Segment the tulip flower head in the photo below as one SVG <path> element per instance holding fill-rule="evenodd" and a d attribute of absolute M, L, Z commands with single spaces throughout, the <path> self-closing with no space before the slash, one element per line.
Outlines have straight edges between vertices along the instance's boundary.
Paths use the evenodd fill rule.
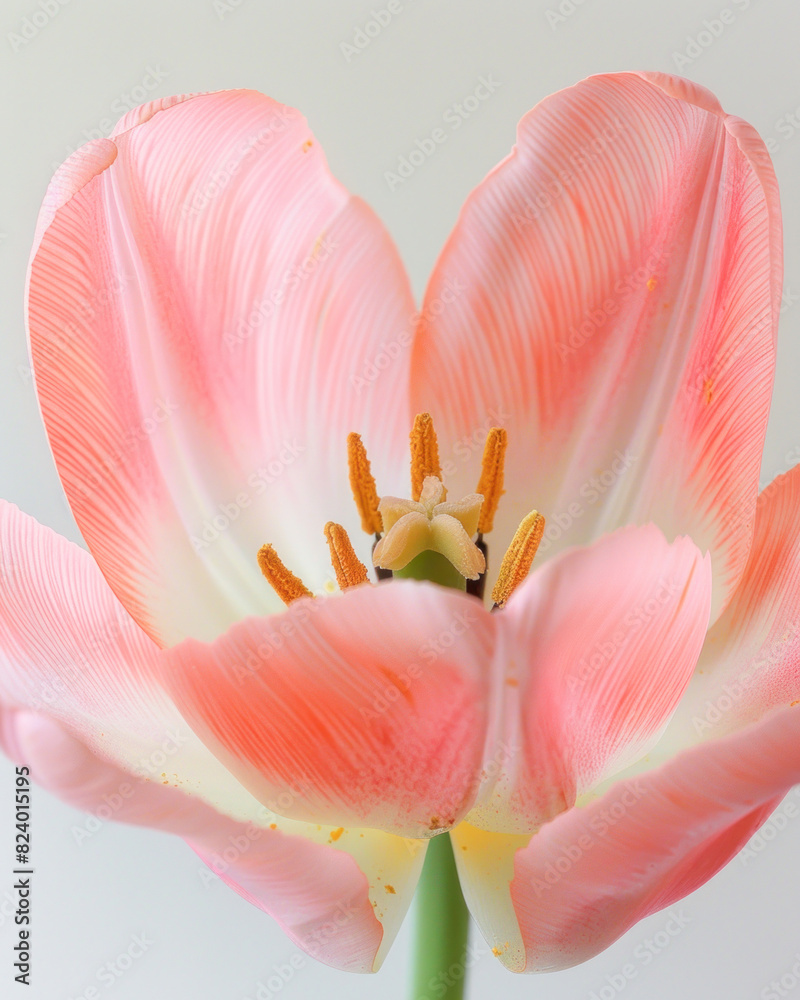
<path fill-rule="evenodd" d="M 466 906 L 495 955 L 514 972 L 562 969 L 599 953 L 641 918 L 682 898 L 733 858 L 800 776 L 800 663 L 797 621 L 800 572 L 800 469 L 757 491 L 772 383 L 781 285 L 781 232 L 777 185 L 763 141 L 701 86 L 659 73 L 616 73 L 592 77 L 541 102 L 521 120 L 515 148 L 470 194 L 430 278 L 419 312 L 392 240 L 370 209 L 332 178 L 319 145 L 299 113 L 251 90 L 162 98 L 127 113 L 110 136 L 84 145 L 55 174 L 40 213 L 28 275 L 27 316 L 37 395 L 57 468 L 87 552 L 5 503 L 0 506 L 0 742 L 41 784 L 88 811 L 126 781 L 134 788 L 114 818 L 178 833 L 234 889 L 278 920 L 293 940 L 324 963 L 360 972 L 378 969 L 433 857 L 456 904 L 444 923 L 466 934 Z M 422 911 L 436 904 L 424 876 Z"/>

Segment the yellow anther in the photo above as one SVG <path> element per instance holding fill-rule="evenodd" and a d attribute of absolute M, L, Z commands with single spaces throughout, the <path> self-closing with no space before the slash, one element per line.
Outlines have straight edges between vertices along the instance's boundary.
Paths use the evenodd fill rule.
<path fill-rule="evenodd" d="M 426 412 L 417 415 L 410 436 L 411 458 L 411 494 L 413 500 L 419 501 L 426 477 L 433 476 L 441 480 L 442 476 L 438 451 L 438 444 L 431 414 Z"/>
<path fill-rule="evenodd" d="M 486 440 L 482 461 L 482 470 L 476 492 L 484 497 L 477 531 L 484 535 L 492 530 L 494 518 L 500 499 L 504 492 L 504 463 L 508 440 L 507 430 L 496 427 L 490 430 Z"/>
<path fill-rule="evenodd" d="M 362 529 L 369 534 L 379 534 L 383 529 L 381 516 L 378 510 L 379 501 L 375 481 L 371 473 L 370 465 L 365 448 L 359 434 L 350 432 L 347 441 L 349 474 L 351 489 L 361 520 Z"/>
<path fill-rule="evenodd" d="M 492 594 L 493 601 L 499 607 L 503 607 L 513 592 L 526 578 L 543 535 L 545 524 L 545 518 L 534 509 L 525 517 L 518 528 L 503 560 Z"/>
<path fill-rule="evenodd" d="M 330 551 L 331 561 L 340 590 L 344 590 L 367 581 L 368 577 L 368 572 L 355 553 L 346 531 L 342 526 L 333 522 L 329 522 L 325 525 L 324 532 Z"/>
<path fill-rule="evenodd" d="M 265 544 L 258 552 L 258 564 L 264 576 L 284 603 L 288 605 L 301 598 L 315 596 L 305 586 L 302 581 L 287 569 L 271 545 Z"/>

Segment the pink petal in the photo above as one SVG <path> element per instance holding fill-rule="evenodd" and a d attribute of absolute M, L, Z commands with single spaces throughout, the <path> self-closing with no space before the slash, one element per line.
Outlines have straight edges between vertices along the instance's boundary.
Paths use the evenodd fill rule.
<path fill-rule="evenodd" d="M 498 617 L 500 629 L 493 698 L 495 733 L 483 771 L 486 776 L 468 823 L 489 831 L 527 835 L 560 812 L 573 806 L 577 798 L 639 758 L 657 741 L 691 678 L 708 624 L 711 589 L 710 559 L 702 557 L 690 539 L 680 538 L 670 546 L 655 526 L 619 530 L 588 548 L 568 551 L 533 574 Z"/>
<path fill-rule="evenodd" d="M 472 805 L 485 741 L 489 670 L 494 632 L 492 617 L 473 598 L 429 584 L 395 580 L 375 587 L 361 586 L 333 598 L 296 602 L 284 616 L 243 621 L 211 645 L 189 640 L 169 651 L 164 680 L 193 730 L 259 800 L 269 805 L 289 788 L 292 796 L 277 812 L 305 821 L 373 827 L 410 837 L 423 837 L 457 822 Z"/>
<path fill-rule="evenodd" d="M 184 790 L 235 816 L 248 816 L 253 800 L 191 731 L 158 681 L 160 649 L 134 622 L 110 590 L 89 554 L 4 501 L 0 501 L 0 701 L 9 709 L 32 709 L 53 716 L 103 759 L 151 779 L 159 779 L 167 763 L 170 775 L 177 774 Z"/>
<path fill-rule="evenodd" d="M 171 786 L 138 779 L 94 756 L 85 746 L 48 718 L 23 711 L 10 720 L 4 712 L 7 727 L 14 728 L 16 757 L 31 767 L 34 780 L 77 808 L 91 813 L 103 822 L 107 819 L 151 827 L 182 836 L 215 873 L 250 902 L 274 917 L 297 944 L 319 960 L 346 971 L 369 972 L 377 968 L 395 934 L 412 897 L 425 851 L 423 843 L 414 851 L 397 838 L 374 831 L 353 832 L 354 852 L 350 854 L 345 835 L 323 841 L 310 825 L 285 822 L 266 813 L 247 823 L 234 821 Z"/>
<path fill-rule="evenodd" d="M 472 193 L 431 277 L 412 361 L 412 407 L 432 411 L 439 434 L 443 471 L 454 494 L 473 490 L 478 477 L 482 434 L 494 424 L 509 430 L 506 489 L 490 544 L 494 568 L 518 521 L 534 506 L 549 520 L 541 554 L 548 556 L 627 523 L 656 522 L 670 539 L 684 533 L 712 554 L 715 581 L 714 618 L 728 600 L 746 564 L 773 376 L 775 334 L 781 283 L 781 227 L 776 180 L 764 145 L 750 125 L 724 113 L 710 92 L 671 76 L 626 73 L 595 76 L 545 99 L 520 121 L 516 148 Z"/>
<path fill-rule="evenodd" d="M 110 584 L 133 617 L 162 645 L 190 636 L 211 639 L 245 616 L 279 609 L 280 603 L 260 576 L 255 553 L 268 540 L 311 589 L 320 590 L 330 575 L 321 528 L 332 518 L 352 528 L 366 559 L 370 541 L 361 538 L 346 476 L 346 435 L 361 431 L 383 492 L 391 469 L 401 465 L 408 444 L 407 373 L 413 303 L 407 278 L 387 233 L 364 203 L 353 197 L 330 175 L 322 151 L 299 113 L 249 90 L 156 101 L 127 115 L 111 138 L 86 145 L 63 167 L 47 196 L 29 276 L 28 316 L 37 389 L 56 462 L 79 527 Z"/>
<path fill-rule="evenodd" d="M 117 123 L 109 139 L 101 139 L 88 142 L 73 153 L 55 173 L 50 183 L 37 221 L 32 256 L 36 253 L 42 237 L 60 209 L 95 176 L 112 164 L 117 154 L 117 147 L 112 140 L 129 129 L 148 120 L 156 113 L 197 95 L 189 94 L 157 99 L 133 109 L 124 115 Z"/>
<path fill-rule="evenodd" d="M 511 895 L 527 951 L 527 971 L 546 971 L 572 966 L 600 952 L 640 919 L 679 900 L 706 882 L 742 848 L 792 785 L 800 781 L 800 712 L 783 708 L 740 733 L 691 749 L 665 766 L 627 782 L 615 784 L 605 796 L 582 808 L 572 809 L 545 826 L 515 858 Z"/>
<path fill-rule="evenodd" d="M 771 483 L 759 496 L 753 545 L 745 572 L 728 609 L 708 634 L 693 680 L 655 754 L 666 759 L 685 746 L 732 732 L 760 719 L 768 710 L 800 700 L 800 485 L 800 465 Z"/>

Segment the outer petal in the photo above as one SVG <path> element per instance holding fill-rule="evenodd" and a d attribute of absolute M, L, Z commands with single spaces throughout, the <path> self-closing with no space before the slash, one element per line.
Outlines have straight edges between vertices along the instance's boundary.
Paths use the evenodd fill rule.
<path fill-rule="evenodd" d="M 111 139 L 97 140 L 78 151 L 59 172 L 46 199 L 29 275 L 28 316 L 37 390 L 56 462 L 78 524 L 114 591 L 137 621 L 162 645 L 189 637 L 213 639 L 237 619 L 280 607 L 258 572 L 255 555 L 267 540 L 313 590 L 322 587 L 328 575 L 321 529 L 330 518 L 358 527 L 346 476 L 346 435 L 351 430 L 363 431 L 381 488 L 389 487 L 384 472 L 399 462 L 407 441 L 407 351 L 402 349 L 387 370 L 381 359 L 386 345 L 409 343 L 413 309 L 409 285 L 390 238 L 368 208 L 331 177 L 321 150 L 300 114 L 252 91 L 228 92 L 155 102 L 125 116 Z"/>
<path fill-rule="evenodd" d="M 148 780 L 167 779 L 235 817 L 248 818 L 253 808 L 253 799 L 192 732 L 159 684 L 157 663 L 163 652 L 135 623 L 111 592 L 89 554 L 4 501 L 0 501 L 0 701 L 9 709 L 19 708 L 43 711 L 65 725 L 100 757 Z"/>
<path fill-rule="evenodd" d="M 411 899 L 425 852 L 424 842 L 409 842 L 375 831 L 348 831 L 348 835 L 331 838 L 329 829 L 320 834 L 316 826 L 285 821 L 262 808 L 250 823 L 236 822 L 174 788 L 136 779 L 97 757 L 51 719 L 30 713 L 16 713 L 11 719 L 3 712 L 6 732 L 13 730 L 14 757 L 32 768 L 34 779 L 75 807 L 119 821 L 156 828 L 183 836 L 215 873 L 250 902 L 274 916 L 292 939 L 317 959 L 341 969 L 366 973 L 378 967 L 397 931 Z"/>
<path fill-rule="evenodd" d="M 754 540 L 746 570 L 730 605 L 707 637 L 694 677 L 669 727 L 653 754 L 656 760 L 673 756 L 678 750 L 702 740 L 727 734 L 761 718 L 768 710 L 800 700 L 800 465 L 770 484 L 759 497 Z"/>
<path fill-rule="evenodd" d="M 592 77 L 543 101 L 520 122 L 515 150 L 472 193 L 431 277 L 412 358 L 412 408 L 434 413 L 448 489 L 470 492 L 478 478 L 481 430 L 500 423 L 510 432 L 504 496 L 491 549 L 502 551 L 518 522 L 533 507 L 543 512 L 549 523 L 540 552 L 551 554 L 627 523 L 656 522 L 670 538 L 686 533 L 713 555 L 716 616 L 734 589 L 747 559 L 774 368 L 774 342 L 781 284 L 781 229 L 776 182 L 766 149 L 751 126 L 724 113 L 711 93 L 672 76 L 623 73 Z"/>
<path fill-rule="evenodd" d="M 194 731 L 258 799 L 270 804 L 288 787 L 293 799 L 278 810 L 285 816 L 317 822 L 373 827 L 412 837 L 424 837 L 455 824 L 471 806 L 485 741 L 489 667 L 494 635 L 494 619 L 472 598 L 429 584 L 394 580 L 375 587 L 363 586 L 324 600 L 295 602 L 296 619 L 246 620 L 210 646 L 190 640 L 169 651 L 165 680 Z"/>
<path fill-rule="evenodd" d="M 571 550 L 533 574 L 499 616 L 499 647 L 495 658 L 494 733 L 483 768 L 484 780 L 468 823 L 485 830 L 517 834 L 528 833 L 575 803 L 578 797 L 643 755 L 658 740 L 692 675 L 708 624 L 711 589 L 710 559 L 702 557 L 691 540 L 683 537 L 670 545 L 655 526 L 623 529 L 585 549 Z"/>
<path fill-rule="evenodd" d="M 511 895 L 527 951 L 527 971 L 546 971 L 578 964 L 604 949 L 638 920 L 681 899 L 707 881 L 740 850 L 792 785 L 800 781 L 800 710 L 783 708 L 742 732 L 689 750 L 671 763 L 631 781 L 614 785 L 604 797 L 583 808 L 572 809 L 544 827 L 515 857 Z"/>

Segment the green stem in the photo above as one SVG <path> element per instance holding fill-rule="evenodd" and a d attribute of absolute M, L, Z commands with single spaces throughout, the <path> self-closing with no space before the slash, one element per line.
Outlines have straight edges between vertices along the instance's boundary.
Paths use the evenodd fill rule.
<path fill-rule="evenodd" d="M 414 962 L 411 1000 L 462 1000 L 467 970 L 466 955 L 469 919 L 468 911 L 462 895 L 449 834 L 441 834 L 432 838 L 429 844 L 416 897 Z"/>
<path fill-rule="evenodd" d="M 468 936 L 469 914 L 462 894 L 449 834 L 440 834 L 430 839 L 415 899 L 415 934 L 411 1000 L 462 1000 L 467 970 L 466 948 Z M 425 551 L 418 555 L 401 571 L 394 571 L 394 576 L 428 581 L 462 591 L 466 590 L 466 581 L 445 557 L 432 551 Z"/>

